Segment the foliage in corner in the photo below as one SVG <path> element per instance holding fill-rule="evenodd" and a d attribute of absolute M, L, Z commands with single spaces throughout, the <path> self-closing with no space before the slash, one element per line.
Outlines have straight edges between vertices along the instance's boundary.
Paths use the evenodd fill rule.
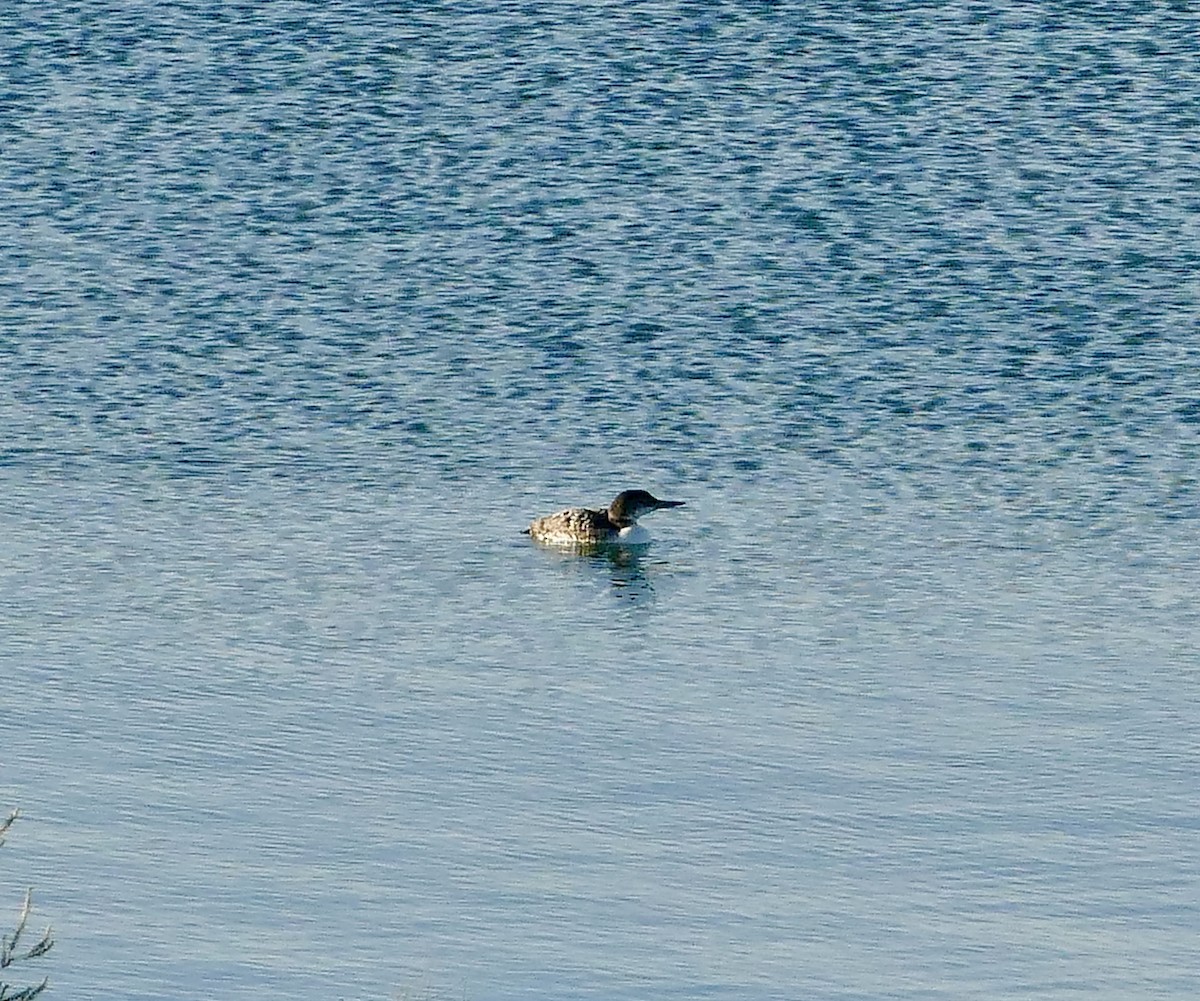
<path fill-rule="evenodd" d="M 4 981 L 5 971 L 15 963 L 36 959 L 49 951 L 53 945 L 51 929 L 47 928 L 36 942 L 26 948 L 21 944 L 32 908 L 32 889 L 26 893 L 17 923 L 11 935 L 5 935 L 0 941 L 0 1001 L 29 1001 L 43 992 L 49 980 L 44 978 L 37 986 L 21 988 L 12 987 Z M 13 811 L 0 825 L 0 847 L 4 844 L 5 835 L 19 815 L 19 811 Z"/>

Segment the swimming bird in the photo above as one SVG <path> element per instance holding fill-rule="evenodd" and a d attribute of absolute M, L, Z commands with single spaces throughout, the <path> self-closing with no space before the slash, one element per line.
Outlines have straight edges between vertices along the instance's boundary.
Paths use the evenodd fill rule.
<path fill-rule="evenodd" d="M 535 520 L 523 532 L 539 542 L 555 544 L 588 545 L 643 545 L 650 541 L 649 533 L 636 522 L 638 518 L 655 510 L 683 506 L 683 501 L 659 500 L 645 490 L 627 490 L 618 494 L 607 509 L 570 508 Z"/>

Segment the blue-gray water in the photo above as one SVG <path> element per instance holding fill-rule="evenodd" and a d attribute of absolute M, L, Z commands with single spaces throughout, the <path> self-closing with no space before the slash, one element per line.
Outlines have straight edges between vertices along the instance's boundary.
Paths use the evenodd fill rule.
<path fill-rule="evenodd" d="M 1187 5 L 643 4 L 628 5 L 84 3 L 13 3 L 0 14 L 0 807 L 24 810 L 0 856 L 0 918 L 35 884 L 35 919 L 54 923 L 58 946 L 25 974 L 64 998 L 821 999 L 1192 998 L 1200 994 L 1199 620 L 1200 416 L 1200 43 Z M 688 502 L 647 520 L 655 545 L 627 560 L 547 553 L 518 533 L 531 517 L 637 486 Z"/>

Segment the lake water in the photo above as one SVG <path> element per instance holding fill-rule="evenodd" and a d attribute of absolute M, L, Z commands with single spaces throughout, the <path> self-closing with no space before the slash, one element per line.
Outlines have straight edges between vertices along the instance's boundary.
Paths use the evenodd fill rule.
<path fill-rule="evenodd" d="M 0 318 L 0 808 L 24 811 L 0 854 L 0 918 L 35 885 L 35 922 L 54 924 L 56 949 L 22 972 L 60 998 L 831 999 L 1195 998 L 1200 992 L 1200 605 L 1200 187 L 1200 44 L 1187 7 L 864 4 L 489 5 L 17 3 L 1 15 Z M 519 533 L 531 518 L 571 504 L 602 505 L 629 486 L 687 502 L 645 520 L 656 539 L 642 554 L 585 556 L 540 549 Z"/>

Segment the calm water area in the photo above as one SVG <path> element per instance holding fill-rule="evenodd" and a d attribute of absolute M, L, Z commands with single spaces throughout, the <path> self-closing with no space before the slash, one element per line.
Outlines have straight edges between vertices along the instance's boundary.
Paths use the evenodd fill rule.
<path fill-rule="evenodd" d="M 25 886 L 58 940 L 49 956 L 0 974 L 18 985 L 50 977 L 49 999 L 286 998 L 638 1001 L 642 999 L 1191 999 L 1200 995 L 1200 21 L 1186 4 L 657 3 L 529 4 L 17 2 L 0 11 L 0 805 L 23 813 L 0 852 L 0 929 L 10 932 Z M 519 533 L 531 518 L 638 487 L 687 504 L 645 519 L 655 541 L 642 551 L 585 555 L 542 549 Z"/>

